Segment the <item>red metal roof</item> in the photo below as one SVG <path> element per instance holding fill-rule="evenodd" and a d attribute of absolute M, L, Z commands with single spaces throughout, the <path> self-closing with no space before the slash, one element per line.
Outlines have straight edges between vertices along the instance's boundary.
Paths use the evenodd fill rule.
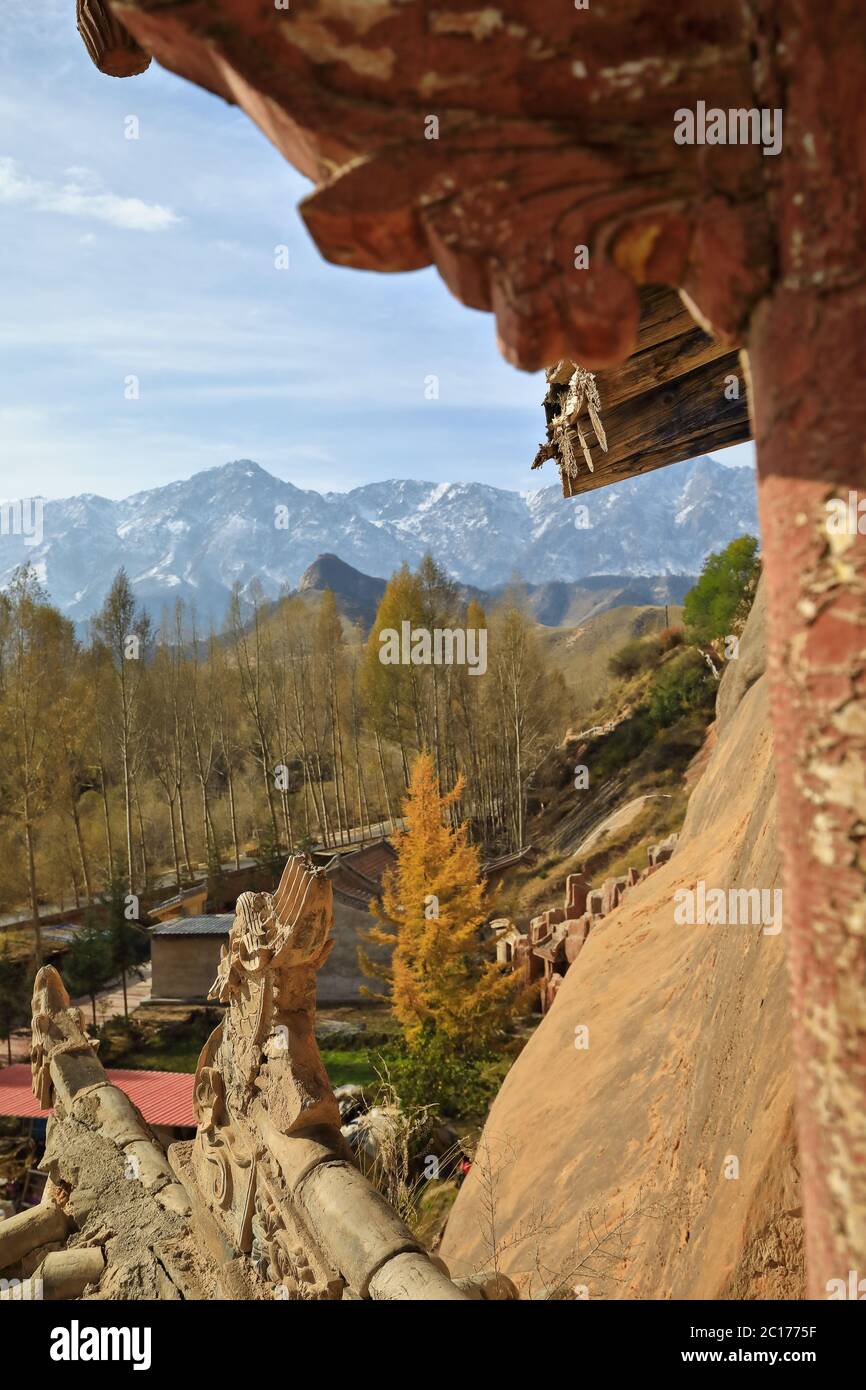
<path fill-rule="evenodd" d="M 154 1125 L 196 1127 L 192 1103 L 193 1078 L 192 1074 L 119 1069 L 106 1071 L 108 1081 L 125 1092 L 140 1111 L 147 1122 Z M 32 1093 L 30 1064 L 25 1063 L 0 1068 L 0 1114 L 24 1117 L 47 1116 L 49 1112 L 41 1109 Z"/>

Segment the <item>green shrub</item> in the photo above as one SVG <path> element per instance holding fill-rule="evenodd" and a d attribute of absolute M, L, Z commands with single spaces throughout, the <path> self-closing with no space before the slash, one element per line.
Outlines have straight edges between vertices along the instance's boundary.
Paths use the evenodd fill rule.
<path fill-rule="evenodd" d="M 653 737 L 654 729 L 644 710 L 638 710 L 633 716 L 622 723 L 610 734 L 606 736 L 592 752 L 592 775 L 598 782 L 607 779 L 631 764 L 644 750 Z"/>
<path fill-rule="evenodd" d="M 662 647 L 657 634 L 646 637 L 633 639 L 627 642 L 610 657 L 608 664 L 610 673 L 617 677 L 628 679 L 645 670 L 654 668 L 658 663 L 662 654 Z"/>
<path fill-rule="evenodd" d="M 677 647 L 682 645 L 685 640 L 685 634 L 682 627 L 667 627 L 658 633 L 658 640 L 662 653 L 665 654 Z"/>
<path fill-rule="evenodd" d="M 753 600 L 760 573 L 757 538 L 747 535 L 730 542 L 724 551 L 710 554 L 704 564 L 699 581 L 685 596 L 683 616 L 687 634 L 692 642 L 707 643 L 742 630 Z"/>
<path fill-rule="evenodd" d="M 686 713 L 697 710 L 711 710 L 715 697 L 716 685 L 702 656 L 693 647 L 679 653 L 666 663 L 656 676 L 649 694 L 647 706 L 649 719 L 656 728 L 667 728 L 675 723 Z"/>
<path fill-rule="evenodd" d="M 383 1052 L 381 1061 L 404 1110 L 424 1106 L 435 1106 L 441 1116 L 453 1118 L 473 1118 L 484 1114 L 502 1082 L 493 1058 L 485 1057 L 461 1057 L 444 1039 L 429 1034 L 421 1037 L 411 1049 L 394 1047 Z"/>

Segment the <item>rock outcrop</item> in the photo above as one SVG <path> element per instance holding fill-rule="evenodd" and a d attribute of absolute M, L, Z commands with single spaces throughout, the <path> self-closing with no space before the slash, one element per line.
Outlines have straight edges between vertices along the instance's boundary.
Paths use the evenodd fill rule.
<path fill-rule="evenodd" d="M 492 1264 L 495 1230 L 505 1234 L 496 1252 L 495 1266 L 519 1283 L 524 1297 L 683 1298 L 798 1298 L 804 1293 L 802 1230 L 794 1123 L 784 931 L 767 924 L 683 925 L 674 920 L 680 890 L 775 889 L 780 879 L 766 679 L 763 673 L 763 594 L 759 595 L 740 645 L 740 656 L 722 675 L 711 758 L 693 793 L 676 852 L 593 927 L 557 990 L 556 1001 L 507 1077 L 490 1113 L 476 1160 L 449 1220 L 441 1250 L 451 1269 L 463 1274 Z"/>

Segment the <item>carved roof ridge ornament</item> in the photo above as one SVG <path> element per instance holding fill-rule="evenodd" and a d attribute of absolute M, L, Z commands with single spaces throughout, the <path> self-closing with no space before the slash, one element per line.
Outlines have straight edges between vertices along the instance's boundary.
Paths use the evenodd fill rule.
<path fill-rule="evenodd" d="M 194 1143 L 173 1145 L 170 1159 L 213 1246 L 224 1246 L 228 1258 L 249 1257 L 239 1296 L 339 1300 L 347 1288 L 358 1298 L 463 1298 L 463 1294 L 421 1248 L 411 1231 L 358 1171 L 340 1131 L 339 1110 L 315 1039 L 316 975 L 332 950 L 333 901 L 331 881 L 304 856 L 289 857 L 275 893 L 241 893 L 210 996 L 227 1006 L 225 1016 L 202 1049 L 195 1074 L 193 1100 L 198 1126 Z"/>
<path fill-rule="evenodd" d="M 606 434 L 601 421 L 601 401 L 595 374 L 567 359 L 563 359 L 547 370 L 548 390 L 544 403 L 548 411 L 548 445 L 540 447 L 532 467 L 540 467 L 547 458 L 553 457 L 559 467 L 564 495 L 570 496 L 579 473 L 579 467 L 573 441 L 576 436 L 589 472 L 595 472 L 591 449 L 581 418 L 585 408 L 598 446 L 606 453 L 608 448 Z"/>
<path fill-rule="evenodd" d="M 76 0 L 76 17 L 77 27 L 89 55 L 95 66 L 105 75 L 122 78 L 140 75 L 150 66 L 151 57 L 137 42 L 109 8 L 108 0 Z"/>
<path fill-rule="evenodd" d="M 62 1054 L 93 1055 L 100 1044 L 87 1036 L 82 1009 L 71 1004 L 70 997 L 57 970 L 52 966 L 42 966 L 34 979 L 31 1027 L 31 1069 L 33 1094 L 43 1109 L 49 1109 L 55 1104 L 55 1089 L 50 1067 L 52 1059 Z"/>
<path fill-rule="evenodd" d="M 211 1271 L 221 1296 L 240 1299 L 340 1300 L 343 1296 L 377 1300 L 463 1300 L 468 1296 L 450 1278 L 441 1261 L 427 1253 L 387 1201 L 360 1172 L 340 1131 L 340 1113 L 315 1041 L 315 974 L 330 953 L 333 918 L 331 881 L 303 856 L 289 858 L 276 893 L 242 893 L 211 995 L 228 1003 L 226 1014 L 201 1051 L 194 1080 L 195 1139 L 170 1146 L 168 1159 L 129 1099 L 110 1082 L 85 1031 L 82 1011 L 72 1004 L 57 969 L 45 965 L 35 977 L 32 1012 L 32 1069 L 34 1093 L 44 1108 L 54 1107 L 56 1122 L 92 1130 L 137 1157 L 170 1200 L 166 1209 L 184 1217 L 199 1250 L 194 1269 Z M 510 1282 L 494 1275 L 488 1291 L 470 1290 L 472 1297 L 517 1297 Z M 79 1178 L 61 1164 L 56 1170 L 73 1189 Z"/>
<path fill-rule="evenodd" d="M 339 1111 L 315 1043 L 315 975 L 332 950 L 332 886 L 322 872 L 301 856 L 289 858 L 275 894 L 245 892 L 239 896 L 228 942 L 222 946 L 218 971 L 208 997 L 228 1005 L 227 1015 L 206 1046 L 198 1063 L 201 1072 L 206 1053 L 221 1072 L 227 1095 L 237 1113 L 245 1113 L 257 1092 L 279 1109 L 282 1133 L 311 1124 L 330 1123 L 339 1126 Z M 293 1098 L 287 1103 L 282 1094 L 288 1086 Z M 279 1075 L 279 1084 L 272 1085 L 272 1075 Z"/>

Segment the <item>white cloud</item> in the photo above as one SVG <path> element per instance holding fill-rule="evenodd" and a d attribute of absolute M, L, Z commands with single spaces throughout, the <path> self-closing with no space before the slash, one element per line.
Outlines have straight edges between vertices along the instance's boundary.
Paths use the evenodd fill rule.
<path fill-rule="evenodd" d="M 180 219 L 170 208 L 134 197 L 124 197 L 101 189 L 97 180 L 90 170 L 76 168 L 67 170 L 67 181 L 63 183 L 35 179 L 19 172 L 16 160 L 4 156 L 0 161 L 0 203 L 28 206 L 38 211 L 101 221 L 125 230 L 148 231 L 162 231 L 178 223 Z"/>

